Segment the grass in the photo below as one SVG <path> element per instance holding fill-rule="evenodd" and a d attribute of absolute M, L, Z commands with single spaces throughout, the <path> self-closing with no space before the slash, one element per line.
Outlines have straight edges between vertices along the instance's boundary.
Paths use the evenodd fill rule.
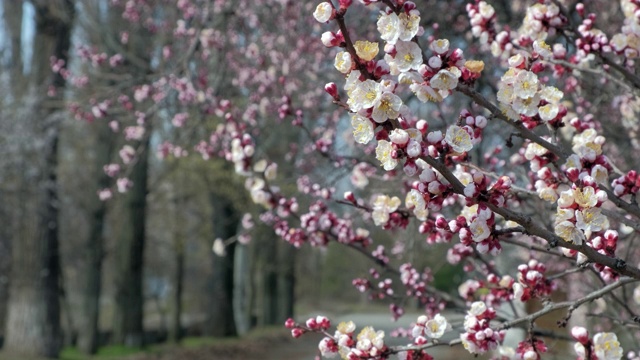
<path fill-rule="evenodd" d="M 92 360 L 96 359 L 105 360 L 118 359 L 125 356 L 146 352 L 153 352 L 154 346 L 142 348 L 133 348 L 117 345 L 110 345 L 112 346 L 101 347 L 94 356 L 88 356 L 76 348 L 74 347 L 68 347 L 64 349 L 59 356 L 60 360 Z"/>
<path fill-rule="evenodd" d="M 241 347 L 248 342 L 260 339 L 268 339 L 277 336 L 288 335 L 288 332 L 282 326 L 270 326 L 253 330 L 243 337 L 216 338 L 206 337 L 186 337 L 178 344 L 165 343 L 152 345 L 141 348 L 132 348 L 124 346 L 114 345 L 101 347 L 95 355 L 91 356 L 85 355 L 81 351 L 74 347 L 68 347 L 63 350 L 58 358 L 61 360 L 117 360 L 129 356 L 139 354 L 158 354 L 166 351 L 178 349 L 195 349 L 211 347 Z M 5 360 L 1 356 L 0 360 Z"/>

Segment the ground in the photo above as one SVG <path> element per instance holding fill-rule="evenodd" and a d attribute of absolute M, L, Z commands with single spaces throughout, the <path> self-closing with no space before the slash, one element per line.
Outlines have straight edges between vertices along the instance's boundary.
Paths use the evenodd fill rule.
<path fill-rule="evenodd" d="M 204 346 L 192 349 L 178 348 L 169 349 L 160 353 L 139 355 L 128 358 L 126 360 L 178 360 L 182 359 L 201 360 L 314 360 L 318 353 L 317 348 L 318 343 L 321 338 L 318 334 L 307 334 L 298 339 L 292 339 L 287 330 L 273 330 L 270 332 L 251 336 L 250 338 L 230 342 Z M 390 338 L 389 333 L 396 328 L 402 326 L 406 328 L 415 317 L 407 314 L 398 324 L 389 322 L 389 313 L 358 313 L 356 314 L 346 314 L 337 318 L 336 322 L 352 320 L 357 324 L 366 324 L 372 326 L 377 330 L 384 330 L 387 335 L 387 343 L 394 345 L 406 344 L 406 339 Z M 471 359 L 483 359 L 480 357 L 474 357 L 459 346 L 452 348 L 445 346 L 440 346 L 429 352 L 437 359 L 454 359 L 458 360 Z M 449 338 L 455 337 L 457 334 L 450 334 Z"/>

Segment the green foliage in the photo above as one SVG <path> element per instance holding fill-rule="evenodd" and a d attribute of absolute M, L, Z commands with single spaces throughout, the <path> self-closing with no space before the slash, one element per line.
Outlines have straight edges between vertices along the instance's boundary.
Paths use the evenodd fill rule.
<path fill-rule="evenodd" d="M 457 291 L 457 287 L 462 283 L 464 272 L 462 264 L 455 265 L 451 265 L 448 263 L 444 263 L 434 274 L 434 278 L 433 285 L 438 289 L 447 292 L 452 293 Z"/>

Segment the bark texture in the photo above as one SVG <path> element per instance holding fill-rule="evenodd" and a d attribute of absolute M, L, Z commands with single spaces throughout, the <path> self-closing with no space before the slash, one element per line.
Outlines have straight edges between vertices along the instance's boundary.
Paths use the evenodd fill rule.
<path fill-rule="evenodd" d="M 16 221 L 18 230 L 14 234 L 12 249 L 12 263 L 10 297 L 8 307 L 5 350 L 13 354 L 57 357 L 63 342 L 60 321 L 60 274 L 58 213 L 59 209 L 57 179 L 58 149 L 61 116 L 55 104 L 61 103 L 65 83 L 60 75 L 52 73 L 49 66 L 51 56 L 67 61 L 74 16 L 74 3 L 70 0 L 31 1 L 35 9 L 35 34 L 33 40 L 33 57 L 29 67 L 27 90 L 19 101 L 22 108 L 16 120 L 28 122 L 34 142 L 33 148 L 24 150 L 27 159 L 22 167 L 21 175 L 23 182 L 18 194 L 20 202 L 19 217 Z M 47 89 L 54 85 L 58 90 L 53 99 L 47 96 Z"/>

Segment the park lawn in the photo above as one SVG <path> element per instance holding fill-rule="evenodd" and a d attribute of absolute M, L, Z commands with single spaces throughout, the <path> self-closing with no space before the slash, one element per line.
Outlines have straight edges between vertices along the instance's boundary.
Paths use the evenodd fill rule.
<path fill-rule="evenodd" d="M 195 352 L 200 354 L 205 353 L 213 354 L 218 353 L 223 353 L 227 354 L 248 352 L 254 350 L 256 346 L 278 339 L 290 338 L 289 331 L 280 326 L 272 326 L 253 330 L 244 337 L 214 338 L 208 337 L 186 337 L 178 344 L 172 344 L 166 343 L 150 345 L 142 348 L 133 348 L 113 345 L 100 348 L 95 356 L 87 356 L 74 347 L 66 347 L 60 354 L 59 360 L 135 360 L 156 359 L 170 354 L 177 359 L 187 354 Z M 9 360 L 8 358 L 0 357 L 0 360 Z"/>

